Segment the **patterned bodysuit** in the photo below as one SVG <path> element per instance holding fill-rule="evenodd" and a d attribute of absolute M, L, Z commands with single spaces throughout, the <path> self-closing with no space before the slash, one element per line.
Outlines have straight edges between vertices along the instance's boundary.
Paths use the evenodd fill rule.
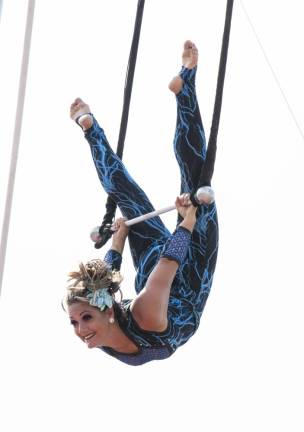
<path fill-rule="evenodd" d="M 100 347 L 103 351 L 130 365 L 140 365 L 149 361 L 167 358 L 180 346 L 184 344 L 197 330 L 203 310 L 211 288 L 216 262 L 218 246 L 218 227 L 216 207 L 214 203 L 208 206 L 200 206 L 197 212 L 197 222 L 191 235 L 179 227 L 172 235 L 158 217 L 131 226 L 128 238 L 133 261 L 136 272 L 135 290 L 138 294 L 145 285 L 148 277 L 163 253 L 164 256 L 169 243 L 180 241 L 183 236 L 186 255 L 179 267 L 171 287 L 168 309 L 168 328 L 162 332 L 143 331 L 134 320 L 130 311 L 130 301 L 126 300 L 122 302 L 121 308 L 115 306 L 116 316 L 121 329 L 138 347 L 138 352 L 134 354 L 121 354 L 107 347 Z M 180 74 L 184 82 L 182 91 L 176 96 L 177 104 L 177 120 L 174 141 L 174 149 L 181 175 L 181 193 L 192 192 L 199 187 L 198 181 L 206 156 L 206 141 L 195 90 L 195 80 L 196 68 L 190 70 L 183 67 Z M 122 162 L 109 146 L 104 132 L 94 118 L 93 126 L 85 132 L 85 136 L 90 145 L 92 155 L 99 178 L 104 189 L 116 202 L 125 218 L 131 219 L 154 210 L 147 196 L 128 173 Z M 104 259 L 114 268 L 119 269 L 121 264 L 121 256 L 117 251 L 109 250 Z"/>

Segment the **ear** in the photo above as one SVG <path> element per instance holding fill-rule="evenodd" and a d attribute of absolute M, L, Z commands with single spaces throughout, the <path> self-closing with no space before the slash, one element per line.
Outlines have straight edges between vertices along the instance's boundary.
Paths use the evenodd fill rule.
<path fill-rule="evenodd" d="M 112 306 L 111 308 L 107 308 L 105 312 L 106 315 L 108 320 L 110 323 L 114 323 L 115 317 L 114 309 Z"/>

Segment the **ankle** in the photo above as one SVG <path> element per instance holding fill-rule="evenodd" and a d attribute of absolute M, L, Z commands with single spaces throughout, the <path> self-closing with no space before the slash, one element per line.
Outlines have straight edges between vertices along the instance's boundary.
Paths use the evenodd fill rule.
<path fill-rule="evenodd" d="M 90 113 L 86 113 L 81 115 L 76 119 L 76 123 L 85 131 L 92 127 L 93 123 L 93 115 Z"/>

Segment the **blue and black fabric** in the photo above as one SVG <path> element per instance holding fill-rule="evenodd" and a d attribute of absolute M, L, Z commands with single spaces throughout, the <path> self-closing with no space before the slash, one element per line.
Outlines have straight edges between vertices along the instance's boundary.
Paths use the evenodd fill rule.
<path fill-rule="evenodd" d="M 143 289 L 149 276 L 162 254 L 165 256 L 169 248 L 180 251 L 176 259 L 180 264 L 171 288 L 168 310 L 168 328 L 162 333 L 143 331 L 135 322 L 129 308 L 130 302 L 123 302 L 121 315 L 117 310 L 119 322 L 122 329 L 137 345 L 140 350 L 135 354 L 124 354 L 118 353 L 109 348 L 103 347 L 105 352 L 128 364 L 139 365 L 152 360 L 166 358 L 187 341 L 197 330 L 203 310 L 211 288 L 216 263 L 218 247 L 218 226 L 216 206 L 214 203 L 208 206 L 200 206 L 197 213 L 197 222 L 191 236 L 180 229 L 171 234 L 160 218 L 156 217 L 132 226 L 129 233 L 129 243 L 136 273 L 135 290 L 137 294 Z M 177 103 L 177 120 L 174 141 L 174 150 L 181 174 L 181 193 L 191 193 L 198 185 L 199 178 L 206 156 L 206 141 L 195 89 L 196 68 L 192 69 L 182 68 L 180 75 L 184 82 L 182 90 L 176 97 Z M 122 162 L 110 147 L 103 130 L 94 118 L 93 126 L 85 132 L 85 136 L 90 145 L 93 160 L 102 186 L 118 205 L 124 218 L 131 219 L 154 210 L 153 206 L 145 193 L 131 176 Z M 109 264 L 120 268 L 121 255 L 114 251 L 108 251 L 105 259 Z M 181 251 L 181 234 L 184 238 L 185 251 Z"/>

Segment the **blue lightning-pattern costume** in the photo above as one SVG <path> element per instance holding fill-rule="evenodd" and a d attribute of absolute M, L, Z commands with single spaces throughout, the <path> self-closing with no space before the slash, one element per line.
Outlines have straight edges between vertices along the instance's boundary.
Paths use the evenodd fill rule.
<path fill-rule="evenodd" d="M 102 347 L 103 351 L 130 365 L 140 365 L 149 361 L 167 358 L 180 346 L 184 344 L 197 330 L 203 310 L 211 288 L 216 263 L 218 246 L 218 227 L 216 207 L 214 203 L 210 205 L 200 206 L 197 212 L 197 221 L 192 234 L 179 226 L 172 235 L 164 225 L 160 218 L 156 217 L 132 226 L 128 237 L 133 261 L 136 272 L 135 287 L 136 293 L 140 292 L 146 284 L 147 279 L 161 256 L 170 256 L 180 263 L 171 288 L 168 309 L 168 328 L 162 332 L 143 331 L 131 316 L 129 300 L 124 300 L 120 308 L 115 306 L 116 317 L 121 328 L 125 333 L 139 348 L 138 353 L 126 354 L 119 353 L 108 347 Z M 206 156 L 206 141 L 195 90 L 195 77 L 197 68 L 189 69 L 183 67 L 180 74 L 184 82 L 182 90 L 176 97 L 177 103 L 177 120 L 174 141 L 174 150 L 181 174 L 181 193 L 191 192 L 197 188 L 200 175 Z M 155 210 L 147 196 L 131 177 L 120 159 L 110 147 L 103 131 L 94 118 L 93 126 L 84 133 L 89 143 L 97 172 L 103 188 L 116 202 L 125 218 L 130 219 Z M 120 269 L 122 257 L 117 251 L 109 250 L 104 259 L 115 269 Z M 177 251 L 177 256 L 172 256 L 172 250 Z"/>

